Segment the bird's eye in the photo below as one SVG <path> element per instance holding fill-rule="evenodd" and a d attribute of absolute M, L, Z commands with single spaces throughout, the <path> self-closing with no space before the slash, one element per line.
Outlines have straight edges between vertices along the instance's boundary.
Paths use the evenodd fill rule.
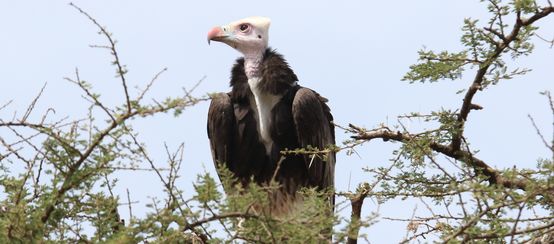
<path fill-rule="evenodd" d="M 249 25 L 247 24 L 241 24 L 239 27 L 242 32 L 243 30 L 243 32 L 249 29 Z"/>

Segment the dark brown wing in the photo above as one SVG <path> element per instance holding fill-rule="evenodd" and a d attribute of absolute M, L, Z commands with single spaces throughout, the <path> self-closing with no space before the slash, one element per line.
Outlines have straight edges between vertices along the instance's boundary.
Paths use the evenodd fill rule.
<path fill-rule="evenodd" d="M 292 112 L 297 133 L 300 145 L 304 148 L 309 146 L 320 149 L 324 149 L 330 145 L 335 145 L 334 127 L 331 123 L 333 119 L 329 108 L 325 103 L 327 100 L 315 92 L 307 88 L 300 88 L 297 92 L 294 98 L 292 106 Z M 323 189 L 333 187 L 334 183 L 335 153 L 332 152 L 327 154 L 325 158 L 321 157 L 306 156 L 305 159 L 310 185 L 317 186 Z"/>
<path fill-rule="evenodd" d="M 208 114 L 208 135 L 210 142 L 214 163 L 217 167 L 223 165 L 232 172 L 242 184 L 247 184 L 253 176 L 258 183 L 265 181 L 273 171 L 265 153 L 265 147 L 258 139 L 255 119 L 249 105 L 233 103 L 230 95 L 225 93 L 218 93 L 212 99 Z"/>
<path fill-rule="evenodd" d="M 232 168 L 231 162 L 233 158 L 232 154 L 234 150 L 232 147 L 236 131 L 236 125 L 234 111 L 229 95 L 225 93 L 218 93 L 212 97 L 212 100 L 209 108 L 207 128 L 213 159 L 217 169 L 219 164 L 225 164 L 228 168 Z"/>

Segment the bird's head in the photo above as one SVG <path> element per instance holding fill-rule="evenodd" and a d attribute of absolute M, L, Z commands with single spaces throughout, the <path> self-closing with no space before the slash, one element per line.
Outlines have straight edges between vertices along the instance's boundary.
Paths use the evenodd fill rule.
<path fill-rule="evenodd" d="M 268 34 L 270 23 L 270 19 L 265 17 L 248 17 L 231 23 L 226 25 L 214 27 L 208 33 L 208 44 L 211 41 L 217 41 L 222 42 L 236 49 L 245 55 L 249 55 L 264 52 L 268 45 Z"/>

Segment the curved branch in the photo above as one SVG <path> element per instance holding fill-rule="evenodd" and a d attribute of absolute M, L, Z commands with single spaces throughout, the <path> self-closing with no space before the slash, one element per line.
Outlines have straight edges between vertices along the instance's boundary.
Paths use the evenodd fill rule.
<path fill-rule="evenodd" d="M 510 34 L 501 39 L 501 42 L 497 44 L 495 49 L 491 56 L 483 63 L 477 72 L 473 81 L 466 93 L 463 99 L 463 101 L 457 121 L 459 122 L 458 127 L 458 132 L 454 134 L 452 141 L 451 146 L 455 151 L 459 151 L 461 144 L 464 125 L 470 112 L 473 108 L 472 100 L 477 91 L 481 89 L 484 78 L 494 60 L 498 59 L 501 54 L 506 50 L 513 41 L 517 40 L 521 28 L 532 24 L 536 21 L 554 12 L 554 7 L 550 6 L 542 9 L 541 11 L 536 13 L 528 19 L 522 19 L 518 11 L 516 22 Z"/>
<path fill-rule="evenodd" d="M 491 167 L 482 160 L 476 157 L 471 153 L 467 151 L 453 148 L 452 146 L 447 146 L 436 142 L 432 142 L 428 145 L 432 150 L 454 159 L 464 162 L 471 166 L 478 172 L 488 177 L 491 184 L 495 184 L 510 188 L 515 188 L 525 190 L 528 188 L 527 180 L 519 179 L 508 179 L 504 177 L 495 169 Z M 351 137 L 358 140 L 364 140 L 368 141 L 373 139 L 380 138 L 386 141 L 391 140 L 406 143 L 418 139 L 415 135 L 404 132 L 397 131 L 395 132 L 387 128 L 382 128 L 370 131 L 366 131 L 354 125 L 350 125 L 350 129 L 357 134 Z"/>

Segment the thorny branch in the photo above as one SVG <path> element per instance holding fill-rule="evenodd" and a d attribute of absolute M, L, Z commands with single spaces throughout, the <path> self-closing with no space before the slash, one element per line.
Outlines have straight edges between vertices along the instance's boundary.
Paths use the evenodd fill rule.
<path fill-rule="evenodd" d="M 143 155 L 144 159 L 148 162 L 151 168 L 156 174 L 162 183 L 170 198 L 168 205 L 180 198 L 177 197 L 176 193 L 172 184 L 174 184 L 175 177 L 172 177 L 173 172 L 177 170 L 175 164 L 173 163 L 170 164 L 170 175 L 168 180 L 165 179 L 160 171 L 146 151 L 146 150 L 133 133 L 129 133 L 133 141 L 139 152 Z M 192 226 L 187 229 L 193 231 L 203 242 L 207 241 L 210 234 L 201 224 L 199 226 L 203 228 L 204 234 L 195 229 L 196 225 Z M 182 216 L 186 216 L 186 211 L 182 208 L 181 204 L 174 204 L 180 212 Z M 185 225 L 190 226 L 190 224 L 185 221 Z M 179 149 L 182 153 L 182 144 Z M 169 160 L 172 160 L 170 155 Z M 178 164 L 180 165 L 180 161 Z"/>
<path fill-rule="evenodd" d="M 357 243 L 359 231 L 361 226 L 361 213 L 364 200 L 367 196 L 370 189 L 369 184 L 363 184 L 358 190 L 356 194 L 350 196 L 351 206 L 352 210 L 351 215 L 351 221 L 352 229 L 348 235 L 347 244 L 353 244 Z"/>
<path fill-rule="evenodd" d="M 71 2 L 70 5 L 79 11 L 80 13 L 84 15 L 98 27 L 103 35 L 106 37 L 109 42 L 108 48 L 111 52 L 111 54 L 114 59 L 113 64 L 116 65 L 117 69 L 116 73 L 121 80 L 126 99 L 127 111 L 131 113 L 131 100 L 128 92 L 127 83 L 125 75 L 127 71 L 124 67 L 120 61 L 119 55 L 118 55 L 116 47 L 116 41 L 112 38 L 112 34 L 107 31 L 106 28 L 101 25 L 91 16 L 86 12 Z"/>
<path fill-rule="evenodd" d="M 209 222 L 226 219 L 233 218 L 258 218 L 259 216 L 255 214 L 249 213 L 248 211 L 246 212 L 241 212 L 223 213 L 216 215 L 203 219 L 201 219 L 195 222 L 188 224 L 184 226 L 182 231 L 188 230 L 192 230 L 194 228 L 202 225 Z"/>
<path fill-rule="evenodd" d="M 80 78 L 78 69 L 76 67 L 75 72 L 75 74 L 76 80 L 66 77 L 64 79 L 77 85 L 86 93 L 86 97 L 84 97 L 85 99 L 89 98 L 93 100 L 94 104 L 94 105 L 99 107 L 105 112 L 107 116 L 109 116 L 112 122 L 116 121 L 116 120 L 113 115 L 115 113 L 114 111 L 110 111 L 103 103 L 99 101 L 97 96 L 92 93 L 89 88 L 86 87 L 85 83 L 82 82 Z"/>
<path fill-rule="evenodd" d="M 542 9 L 540 12 L 536 13 L 527 19 L 522 19 L 518 11 L 516 22 L 512 30 L 508 36 L 500 35 L 505 38 L 502 38 L 498 41 L 495 49 L 492 54 L 483 63 L 478 70 L 472 83 L 465 94 L 458 118 L 458 132 L 454 137 L 449 147 L 451 147 L 453 151 L 460 151 L 460 147 L 463 135 L 463 129 L 473 105 L 472 100 L 475 94 L 481 89 L 484 78 L 494 60 L 498 59 L 503 52 L 517 39 L 519 33 L 523 27 L 531 25 L 536 21 L 554 12 L 554 7 L 550 6 Z"/>
<path fill-rule="evenodd" d="M 473 81 L 465 95 L 457 119 L 457 129 L 453 136 L 449 145 L 432 142 L 428 145 L 434 151 L 442 154 L 454 159 L 462 161 L 470 165 L 479 173 L 488 177 L 491 183 L 501 185 L 505 187 L 525 190 L 528 186 L 526 179 L 507 179 L 501 175 L 498 171 L 491 167 L 482 160 L 473 155 L 471 152 L 461 148 L 463 137 L 463 129 L 471 110 L 477 110 L 483 107 L 473 104 L 472 100 L 475 94 L 482 88 L 482 84 L 487 73 L 493 62 L 517 39 L 521 29 L 532 24 L 536 21 L 554 12 L 554 7 L 551 6 L 543 8 L 528 18 L 522 18 L 518 11 L 516 21 L 510 33 L 506 36 L 499 32 L 493 31 L 500 39 L 496 42 L 496 47 L 493 52 L 486 60 L 482 61 L 480 66 Z M 354 133 L 353 138 L 358 140 L 367 141 L 377 138 L 407 143 L 417 139 L 417 136 L 406 132 L 394 132 L 387 128 L 383 127 L 368 131 L 354 125 L 350 125 L 351 132 Z M 493 30 L 491 27 L 484 30 Z"/>
<path fill-rule="evenodd" d="M 433 150 L 443 154 L 454 159 L 465 162 L 472 166 L 479 172 L 487 176 L 492 184 L 496 184 L 511 188 L 516 188 L 525 190 L 527 186 L 526 180 L 522 179 L 505 179 L 498 171 L 491 167 L 482 160 L 476 157 L 470 152 L 463 150 L 455 150 L 448 146 L 434 142 L 430 142 L 429 147 Z M 352 136 L 355 139 L 369 141 L 373 139 L 380 138 L 386 141 L 391 140 L 406 143 L 417 139 L 417 136 L 404 132 L 397 131 L 395 132 L 386 127 L 384 127 L 368 131 L 353 125 L 349 126 L 356 135 Z"/>
<path fill-rule="evenodd" d="M 527 175 L 512 176 L 504 175 L 481 159 L 474 155 L 465 141 L 464 132 L 465 124 L 468 120 L 469 113 L 473 110 L 481 110 L 481 106 L 473 103 L 473 99 L 477 92 L 483 89 L 486 76 L 492 72 L 491 68 L 496 70 L 495 63 L 503 54 L 509 50 L 514 52 L 518 55 L 523 54 L 515 47 L 520 40 L 521 33 L 525 33 L 527 27 L 554 12 L 554 8 L 550 2 L 548 6 L 540 8 L 535 5 L 536 11 L 526 18 L 522 16 L 521 10 L 516 8 L 516 19 L 511 30 L 505 30 L 507 26 L 503 17 L 506 13 L 504 7 L 499 6 L 498 1 L 490 0 L 495 16 L 489 23 L 491 25 L 482 29 L 472 28 L 471 39 L 475 35 L 480 35 L 487 42 L 491 44 L 492 50 L 484 59 L 480 59 L 478 55 L 484 50 L 477 50 L 476 45 L 472 46 L 474 55 L 473 59 L 426 56 L 419 57 L 428 62 L 432 61 L 448 63 L 452 62 L 459 63 L 463 66 L 469 64 L 478 65 L 475 76 L 464 96 L 462 104 L 455 117 L 454 129 L 450 141 L 427 141 L 429 137 L 411 133 L 405 129 L 401 131 L 394 131 L 385 126 L 369 130 L 350 124 L 348 128 L 343 128 L 348 132 L 353 133 L 352 138 L 359 144 L 378 138 L 388 141 L 395 141 L 407 144 L 419 146 L 417 140 L 425 140 L 426 145 L 434 152 L 455 160 L 464 162 L 472 168 L 476 175 L 486 176 L 490 184 L 504 187 L 510 189 L 516 189 L 528 191 L 527 197 L 543 196 L 548 200 L 554 193 L 554 188 L 548 185 L 542 186 L 538 190 L 535 182 L 531 182 Z M 482 221 L 482 217 L 492 211 L 501 211 L 499 206 L 491 206 L 485 201 L 481 201 L 476 198 L 480 213 L 474 216 L 453 234 L 445 239 L 446 242 L 464 234 L 467 228 L 471 227 L 478 221 Z M 517 230 L 517 222 L 512 226 L 512 230 L 505 236 L 513 236 L 539 230 L 551 228 L 550 224 L 539 227 L 522 230 Z M 554 136 L 551 146 L 544 138 L 531 116 L 529 116 L 544 144 L 554 152 Z M 463 212 L 468 219 L 461 193 L 462 189 L 457 189 L 461 191 L 451 193 L 459 196 Z M 436 198 L 433 195 L 413 194 L 413 197 L 427 197 Z M 414 236 L 416 238 L 424 233 L 429 233 L 439 230 L 431 227 L 428 231 Z M 514 70 L 511 75 L 523 74 L 527 71 Z M 444 169 L 429 156 L 438 169 L 444 171 Z M 502 236 L 483 236 L 483 239 L 498 238 Z M 368 193 L 365 197 L 373 196 L 376 194 Z M 401 192 L 394 196 L 404 196 Z M 554 115 L 554 106 L 551 105 L 553 113 Z M 424 135 L 431 133 L 427 130 Z M 475 38 L 470 41 L 476 43 Z"/>
<path fill-rule="evenodd" d="M 49 201 L 44 206 L 39 218 L 43 225 L 49 221 L 55 209 L 62 201 L 67 192 L 79 186 L 85 178 L 91 177 L 95 172 L 81 173 L 82 167 L 86 162 L 91 162 L 91 156 L 96 150 L 103 149 L 102 143 L 108 138 L 112 137 L 111 133 L 125 124 L 129 119 L 139 116 L 145 116 L 164 112 L 175 109 L 181 109 L 209 99 L 207 98 L 195 98 L 191 96 L 192 91 L 187 91 L 183 98 L 177 99 L 169 103 L 141 106 L 140 101 L 165 69 L 156 74 L 136 99 L 137 106 L 131 106 L 133 102 L 130 97 L 127 87 L 127 81 L 125 77 L 126 71 L 120 60 L 116 47 L 116 42 L 108 31 L 87 13 L 72 3 L 69 4 L 84 15 L 96 25 L 109 42 L 108 46 L 114 59 L 113 63 L 116 67 L 116 72 L 122 83 L 125 97 L 125 110 L 119 114 L 113 109 L 106 107 L 91 90 L 87 84 L 81 80 L 77 68 L 75 72 L 76 79 L 65 78 L 69 81 L 77 85 L 93 103 L 93 105 L 102 109 L 111 120 L 104 128 L 92 134 L 92 121 L 91 126 L 91 133 L 87 146 L 81 149 L 76 147 L 57 131 L 66 125 L 59 122 L 51 124 L 46 123 L 46 115 L 51 109 L 47 110 L 40 123 L 26 122 L 33 111 L 36 103 L 44 91 L 45 85 L 29 106 L 21 119 L 6 122 L 0 119 L 0 127 L 5 127 L 10 129 L 26 143 L 30 143 L 30 138 L 41 134 L 54 139 L 64 147 L 68 154 L 77 156 L 65 169 L 57 165 L 52 166 L 64 174 L 58 188 L 54 189 Z M 9 152 L 5 155 L 0 155 L 2 159 L 12 155 L 25 162 L 30 162 L 18 153 L 20 149 L 9 144 L 2 139 L 2 144 Z M 39 132 L 28 138 L 18 134 L 12 127 L 30 128 Z M 67 124 L 71 126 L 69 134 L 74 134 L 80 119 Z M 39 173 L 35 181 L 37 185 L 42 169 L 42 161 L 41 161 Z M 102 164 L 97 168 L 102 169 L 110 166 Z M 11 103 L 9 102 L 1 106 L 2 110 Z M 38 154 L 42 151 L 33 145 Z M 34 164 L 28 164 L 31 172 Z M 57 158 L 63 158 L 59 154 Z M 56 151 L 51 152 L 57 155 Z"/>

